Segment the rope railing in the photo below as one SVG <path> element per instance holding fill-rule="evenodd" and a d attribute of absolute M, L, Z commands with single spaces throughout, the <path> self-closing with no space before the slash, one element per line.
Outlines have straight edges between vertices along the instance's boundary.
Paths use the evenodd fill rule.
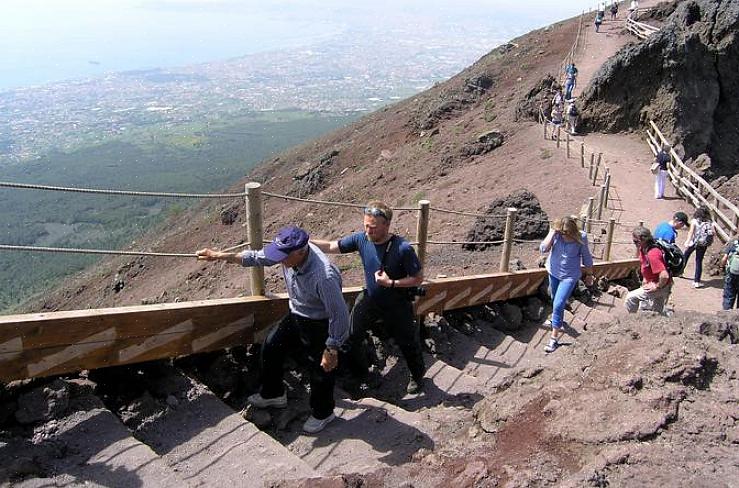
<path fill-rule="evenodd" d="M 0 187 L 20 189 L 27 189 L 92 194 L 151 197 L 174 198 L 196 198 L 201 199 L 214 198 L 218 199 L 229 198 L 242 198 L 246 196 L 246 193 L 184 193 L 162 192 L 137 191 L 110 189 L 98 189 L 30 184 L 0 181 Z"/>
<path fill-rule="evenodd" d="M 493 240 L 467 240 L 461 241 L 451 240 L 437 240 L 428 238 L 428 226 L 431 208 L 429 200 L 419 200 L 417 230 L 415 244 L 422 269 L 425 265 L 426 251 L 427 245 L 488 245 L 501 246 L 499 272 L 509 272 L 511 251 L 514 244 L 540 244 L 539 240 L 524 239 L 514 236 L 513 230 L 517 209 L 511 208 L 507 209 L 503 239 Z M 248 183 L 245 187 L 247 218 L 249 237 L 248 241 L 226 248 L 226 252 L 247 247 L 259 250 L 266 241 L 263 237 L 262 208 L 262 192 L 260 183 Z M 0 244 L 0 250 L 28 252 L 39 252 L 129 256 L 192 258 L 198 257 L 195 253 L 182 253 L 127 250 L 93 249 L 10 245 Z M 260 296 L 266 294 L 263 268 L 254 267 L 250 269 L 250 276 L 252 294 Z M 610 261 L 610 249 L 614 234 L 615 220 L 610 219 L 606 237 L 607 244 L 602 256 L 605 261 Z M 601 236 L 591 235 L 592 247 L 602 241 Z M 490 215 L 465 212 L 475 217 L 490 217 Z M 255 247 L 249 243 L 261 243 Z M 442 211 L 449 209 L 438 209 Z"/>
<path fill-rule="evenodd" d="M 112 250 L 98 249 L 70 248 L 39 246 L 30 246 L 10 245 L 0 244 L 0 250 L 13 251 L 38 252 L 63 253 L 82 254 L 118 255 L 135 256 L 169 257 L 186 258 L 198 257 L 195 253 L 173 253 L 157 252 L 135 251 Z"/>

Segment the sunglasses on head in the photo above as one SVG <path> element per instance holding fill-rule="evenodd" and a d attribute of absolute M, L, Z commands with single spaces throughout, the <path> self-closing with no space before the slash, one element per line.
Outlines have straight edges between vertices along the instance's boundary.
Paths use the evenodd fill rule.
<path fill-rule="evenodd" d="M 382 210 L 378 208 L 374 207 L 366 207 L 364 210 L 364 215 L 367 215 L 375 217 L 382 217 L 387 220 L 389 220 L 385 212 Z"/>

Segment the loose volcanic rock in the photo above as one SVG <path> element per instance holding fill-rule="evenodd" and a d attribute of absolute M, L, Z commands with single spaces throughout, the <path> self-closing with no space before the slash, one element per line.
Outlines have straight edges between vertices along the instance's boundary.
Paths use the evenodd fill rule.
<path fill-rule="evenodd" d="M 466 241 L 495 241 L 502 240 L 504 236 L 507 208 L 517 208 L 513 229 L 514 237 L 518 239 L 540 239 L 546 236 L 549 229 L 549 218 L 543 210 L 539 201 L 533 193 L 525 189 L 520 189 L 501 199 L 497 199 L 490 204 L 484 213 L 491 217 L 478 217 L 473 227 L 467 234 Z M 468 250 L 484 250 L 490 248 L 493 244 L 466 244 L 462 246 Z"/>

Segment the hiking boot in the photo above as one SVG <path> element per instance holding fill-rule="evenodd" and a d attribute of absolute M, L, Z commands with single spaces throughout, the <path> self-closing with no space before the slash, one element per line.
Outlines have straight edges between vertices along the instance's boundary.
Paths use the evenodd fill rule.
<path fill-rule="evenodd" d="M 558 340 L 554 339 L 550 339 L 547 345 L 544 349 L 546 353 L 551 353 L 555 351 L 559 346 Z"/>
<path fill-rule="evenodd" d="M 260 408 L 274 407 L 275 408 L 287 408 L 287 400 L 286 391 L 280 396 L 272 398 L 265 398 L 259 393 L 251 394 L 247 399 L 248 402 L 255 407 Z"/>
<path fill-rule="evenodd" d="M 419 382 L 413 378 L 411 378 L 407 386 L 406 390 L 408 394 L 417 394 L 423 391 L 423 380 L 422 378 Z"/>
<path fill-rule="evenodd" d="M 311 415 L 306 421 L 303 426 L 303 431 L 306 433 L 313 434 L 317 433 L 321 431 L 332 421 L 337 417 L 332 412 L 329 416 L 323 419 L 318 419 Z"/>

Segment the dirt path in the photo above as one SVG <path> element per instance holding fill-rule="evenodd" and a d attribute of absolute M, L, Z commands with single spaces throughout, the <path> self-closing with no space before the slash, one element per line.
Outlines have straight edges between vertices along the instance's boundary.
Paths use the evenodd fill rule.
<path fill-rule="evenodd" d="M 577 137 L 577 142 L 584 142 L 589 152 L 602 152 L 604 160 L 611 171 L 613 197 L 609 201 L 608 216 L 629 223 L 644 221 L 646 226 L 652 229 L 660 222 L 667 220 L 679 209 L 691 216 L 694 208 L 677 195 L 673 187 L 669 184 L 664 200 L 654 199 L 654 178 L 648 170 L 653 157 L 641 134 L 608 134 L 592 133 L 582 137 Z M 604 21 L 599 33 L 595 32 L 590 18 L 586 21 L 584 51 L 577 60 L 579 75 L 575 95 L 579 94 L 581 89 L 587 86 L 599 67 L 627 43 L 636 41 L 623 28 L 623 13 L 617 22 Z M 706 287 L 699 289 L 692 288 L 692 279 L 694 272 L 694 259 L 690 261 L 683 277 L 675 280 L 675 286 L 671 299 L 675 308 L 707 312 L 711 312 L 721 308 L 721 296 L 723 281 L 719 278 L 709 276 L 704 272 L 703 281 Z M 614 252 L 616 257 L 629 257 L 633 255 L 633 246 L 630 242 L 631 224 L 619 227 L 615 240 Z M 682 247 L 686 236 L 685 231 L 679 233 L 677 243 Z M 656 1 L 642 2 L 642 8 L 656 5 Z M 719 242 L 710 249 L 708 254 L 719 250 Z"/>

